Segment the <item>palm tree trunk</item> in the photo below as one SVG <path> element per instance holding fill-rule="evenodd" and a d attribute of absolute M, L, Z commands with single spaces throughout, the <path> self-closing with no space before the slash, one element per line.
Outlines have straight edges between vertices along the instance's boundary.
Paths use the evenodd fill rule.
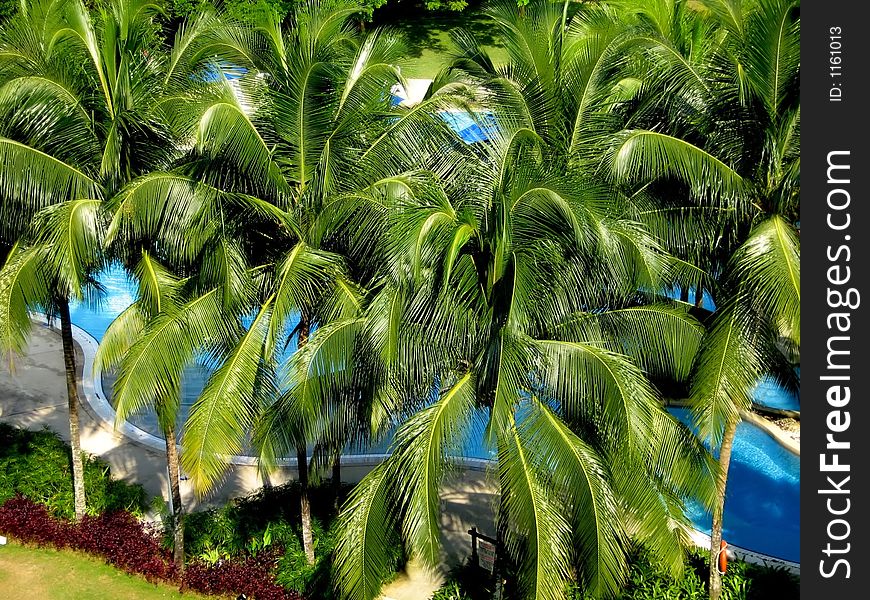
<path fill-rule="evenodd" d="M 718 600 L 720 596 L 722 583 L 718 567 L 718 561 L 722 536 L 723 518 L 726 487 L 731 455 L 738 419 L 734 419 L 726 425 L 719 455 L 719 472 L 717 482 L 717 494 L 716 503 L 714 507 L 712 524 L 709 568 L 710 572 L 709 585 L 709 600 Z"/>
<path fill-rule="evenodd" d="M 83 465 L 80 437 L 80 429 L 78 407 L 79 403 L 77 391 L 75 351 L 72 333 L 68 300 L 64 298 L 58 304 L 61 326 L 61 333 L 68 401 L 70 438 L 72 458 L 75 520 L 80 520 L 86 512 L 86 498 L 84 482 Z"/>
<path fill-rule="evenodd" d="M 337 514 L 340 507 L 341 481 L 341 454 L 340 450 L 334 454 L 332 464 L 332 483 L 334 499 L 334 508 Z"/>
<path fill-rule="evenodd" d="M 704 298 L 703 297 L 704 292 L 703 287 L 699 285 L 696 289 L 695 304 L 695 308 L 702 308 Z"/>
<path fill-rule="evenodd" d="M 307 451 L 305 447 L 297 447 L 297 461 L 300 487 L 301 515 L 303 546 L 309 566 L 315 563 L 315 558 L 313 544 L 313 535 L 311 521 L 311 507 L 309 495 L 307 455 Z"/>
<path fill-rule="evenodd" d="M 505 579 L 503 573 L 504 569 L 502 564 L 506 547 L 505 540 L 505 535 L 507 527 L 507 523 L 505 503 L 506 494 L 505 493 L 506 487 L 504 483 L 499 481 L 499 502 L 496 515 L 495 514 L 496 536 L 495 553 L 492 574 L 494 579 L 493 600 L 503 600 L 505 592 L 504 587 Z"/>
<path fill-rule="evenodd" d="M 311 508 L 309 495 L 307 453 L 307 449 L 304 443 L 297 445 L 297 456 L 298 476 L 300 487 L 300 502 L 303 546 L 309 566 L 315 563 L 311 518 Z M 310 332 L 310 322 L 304 312 L 300 317 L 297 348 L 303 347 L 307 342 Z"/>
<path fill-rule="evenodd" d="M 166 447 L 167 461 L 172 502 L 172 511 L 171 523 L 173 530 L 173 560 L 179 576 L 183 575 L 184 567 L 184 534 L 183 509 L 180 488 L 180 476 L 179 461 L 175 430 L 174 426 L 168 426 L 164 431 Z"/>

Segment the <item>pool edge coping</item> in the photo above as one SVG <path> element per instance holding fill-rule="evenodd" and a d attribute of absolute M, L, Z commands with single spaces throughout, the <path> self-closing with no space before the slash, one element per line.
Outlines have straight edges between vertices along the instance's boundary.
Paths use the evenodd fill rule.
<path fill-rule="evenodd" d="M 730 544 L 728 544 L 726 550 L 728 560 L 733 560 L 737 559 L 752 564 L 759 564 L 767 567 L 782 568 L 793 574 L 800 575 L 800 563 L 781 558 L 776 557 Z M 698 548 L 709 551 L 711 546 L 711 535 L 691 527 L 689 536 L 692 543 Z"/>
<path fill-rule="evenodd" d="M 790 437 L 787 432 L 765 418 L 751 411 L 741 411 L 741 417 L 745 420 L 757 426 L 762 429 L 788 450 L 800 458 L 800 444 Z"/>

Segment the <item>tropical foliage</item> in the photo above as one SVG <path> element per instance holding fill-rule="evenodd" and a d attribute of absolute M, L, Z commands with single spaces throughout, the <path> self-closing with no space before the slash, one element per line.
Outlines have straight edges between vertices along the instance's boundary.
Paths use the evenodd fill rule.
<path fill-rule="evenodd" d="M 3 29 L 2 108 L 7 119 L 0 140 L 3 156 L 0 184 L 3 196 L 3 240 L 17 241 L 0 276 L 0 304 L 5 315 L 0 340 L 4 350 L 19 351 L 25 345 L 31 322 L 27 310 L 39 310 L 60 318 L 67 378 L 77 515 L 84 514 L 85 500 L 79 444 L 76 369 L 69 317 L 69 301 L 94 300 L 100 289 L 93 276 L 106 266 L 110 202 L 132 179 L 176 161 L 197 120 L 189 118 L 202 99 L 228 94 L 202 81 L 207 62 L 197 41 L 212 17 L 202 15 L 176 36 L 174 47 L 163 49 L 155 19 L 160 7 L 146 2 L 109 2 L 92 12 L 79 0 L 59 2 L 24 2 L 18 15 Z M 129 256 L 135 254 L 131 244 L 117 255 L 132 267 Z M 164 397 L 153 400 L 165 406 Z"/>
<path fill-rule="evenodd" d="M 69 519 L 74 516 L 74 495 L 71 483 L 70 452 L 69 445 L 63 442 L 57 434 L 47 429 L 32 431 L 12 427 L 4 423 L 0 424 L 0 504 L 16 496 L 21 496 L 29 500 L 43 504 L 54 517 Z M 124 510 L 136 515 L 142 515 L 148 508 L 145 491 L 139 484 L 132 484 L 113 478 L 106 463 L 93 457 L 88 457 L 84 462 L 84 478 L 89 500 L 88 509 L 92 516 L 105 512 Z"/>
<path fill-rule="evenodd" d="M 97 272 L 119 261 L 138 283 L 137 300 L 108 328 L 97 361 L 116 373 L 113 395 L 119 422 L 142 410 L 156 411 L 166 441 L 173 500 L 177 567 L 184 566 L 180 471 L 202 496 L 226 475 L 226 455 L 256 452 L 263 472 L 288 459 L 296 465 L 300 485 L 301 545 L 307 564 L 318 563 L 308 482 L 330 468 L 339 484 L 342 449 L 388 442 L 391 455 L 354 489 L 341 511 L 331 562 L 334 588 L 343 598 L 374 599 L 401 556 L 434 567 L 440 558 L 440 493 L 472 443 L 490 452 L 492 484 L 498 488 L 499 569 L 514 573 L 521 598 L 563 598 L 572 582 L 592 596 L 615 595 L 627 582 L 632 549 L 642 546 L 671 577 L 681 574 L 688 537 L 684 501 L 695 499 L 714 511 L 714 546 L 718 549 L 730 444 L 754 382 L 766 371 L 780 372 L 800 351 L 798 203 L 799 179 L 799 6 L 784 0 L 493 2 L 485 9 L 504 42 L 509 61 L 498 66 L 469 31 L 453 31 L 454 55 L 418 105 L 403 108 L 391 101 L 408 48 L 396 32 L 360 27 L 360 16 L 377 4 L 342 1 L 256 2 L 255 10 L 217 14 L 202 4 L 176 1 L 165 9 L 132 0 L 113 0 L 91 11 L 78 0 L 29 0 L 3 28 L 0 56 L 0 242 L 12 249 L 0 275 L 0 343 L 6 352 L 24 349 L 34 308 L 61 317 L 70 390 L 71 431 L 77 410 L 68 304 L 98 295 Z M 702 432 L 719 451 L 719 466 L 698 438 L 663 409 L 662 388 L 688 390 Z M 187 416 L 180 408 L 182 376 L 196 362 L 212 373 Z M 712 315 L 686 302 L 689 290 L 712 297 L 718 308 Z M 468 143 L 454 130 L 475 127 L 480 141 Z"/>
<path fill-rule="evenodd" d="M 703 13 L 686 10 L 679 4 L 640 9 L 658 39 L 657 54 L 672 53 L 659 65 L 660 79 L 648 91 L 669 101 L 654 103 L 631 127 L 614 135 L 608 163 L 615 178 L 635 190 L 652 185 L 655 210 L 670 232 L 669 248 L 715 275 L 695 290 L 707 289 L 720 308 L 711 320 L 692 378 L 691 398 L 702 434 L 719 448 L 718 500 L 715 506 L 710 560 L 711 598 L 717 598 L 720 584 L 715 564 L 721 538 L 722 516 L 730 452 L 741 411 L 749 409 L 753 384 L 766 372 L 788 372 L 800 349 L 800 247 L 799 243 L 800 109 L 799 97 L 800 37 L 799 3 L 781 0 L 756 2 L 705 1 Z M 705 218 L 706 228 L 694 228 L 695 219 L 684 215 L 720 213 L 726 218 Z M 686 191 L 675 196 L 674 187 Z M 712 31 L 701 38 L 696 32 Z"/>

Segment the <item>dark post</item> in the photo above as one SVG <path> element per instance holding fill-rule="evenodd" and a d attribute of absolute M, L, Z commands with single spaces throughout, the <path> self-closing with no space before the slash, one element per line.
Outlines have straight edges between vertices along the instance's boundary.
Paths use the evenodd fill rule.
<path fill-rule="evenodd" d="M 471 556 L 471 563 L 475 565 L 475 566 L 479 566 L 479 561 L 477 545 L 477 541 L 478 533 L 475 526 L 467 532 L 471 535 L 471 543 L 472 547 Z"/>

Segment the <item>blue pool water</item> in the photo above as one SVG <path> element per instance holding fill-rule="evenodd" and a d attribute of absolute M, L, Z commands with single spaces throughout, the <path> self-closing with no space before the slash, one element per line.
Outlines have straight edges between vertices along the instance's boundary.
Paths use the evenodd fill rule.
<path fill-rule="evenodd" d="M 725 515 L 723 522 L 723 537 L 730 544 L 799 563 L 800 535 L 800 458 L 786 449 L 763 430 L 747 422 L 741 422 L 738 426 L 733 447 L 726 492 Z M 688 515 L 698 529 L 710 533 L 711 517 L 697 503 L 688 506 Z M 683 408 L 669 408 L 670 412 L 691 428 L 690 412 Z"/>
<path fill-rule="evenodd" d="M 204 74 L 201 75 L 202 80 L 211 83 L 218 81 L 223 78 L 229 81 L 240 79 L 247 71 L 247 69 L 243 67 L 233 67 L 235 66 L 225 64 L 223 67 L 223 71 L 215 67 L 207 69 Z"/>
<path fill-rule="evenodd" d="M 102 302 L 97 306 L 80 303 L 71 303 L 70 310 L 72 322 L 97 340 L 101 340 L 112 321 L 136 299 L 136 285 L 121 267 L 115 266 L 104 271 L 98 278 L 104 290 Z M 181 431 L 192 406 L 204 388 L 212 371 L 206 364 L 194 364 L 187 367 L 182 379 L 180 405 L 177 423 Z M 464 456 L 487 459 L 494 458 L 495 452 L 484 447 L 481 433 L 485 425 L 485 414 L 481 412 L 474 419 L 471 427 L 475 432 L 461 451 Z M 128 420 L 135 426 L 157 437 L 163 438 L 155 415 L 151 410 L 140 414 L 132 415 Z M 387 452 L 391 437 L 389 433 L 381 443 L 364 448 L 347 448 L 347 454 L 377 454 Z M 103 373 L 103 392 L 111 399 L 114 378 L 111 374 Z M 288 355 L 295 350 L 295 343 L 288 346 Z"/>
<path fill-rule="evenodd" d="M 481 112 L 473 116 L 465 112 L 443 111 L 440 116 L 453 130 L 457 132 L 461 139 L 467 143 L 474 143 L 488 140 L 494 133 L 496 129 L 495 117 L 490 112 Z"/>
<path fill-rule="evenodd" d="M 136 299 L 136 285 L 121 267 L 115 266 L 104 271 L 99 275 L 98 279 L 105 292 L 101 296 L 99 307 L 93 307 L 83 303 L 73 302 L 70 306 L 70 315 L 73 323 L 83 329 L 97 340 L 101 340 L 112 321 Z"/>
<path fill-rule="evenodd" d="M 96 339 L 101 340 L 112 321 L 136 299 L 136 285 L 121 267 L 115 266 L 104 271 L 98 278 L 104 290 L 100 303 L 96 306 L 80 303 L 71 303 L 70 310 L 72 322 Z M 207 382 L 210 371 L 205 365 L 193 364 L 187 368 L 182 379 L 181 402 L 178 418 L 179 425 L 186 421 L 190 407 L 199 395 Z M 134 425 L 158 437 L 162 438 L 155 414 L 150 411 L 129 417 L 129 421 Z M 103 382 L 104 393 L 111 398 L 113 377 L 104 373 Z"/>
<path fill-rule="evenodd" d="M 800 398 L 799 393 L 793 393 L 782 386 L 772 376 L 766 376 L 759 381 L 753 392 L 753 402 L 759 405 L 779 409 L 800 412 Z"/>
<path fill-rule="evenodd" d="M 464 142 L 471 144 L 488 140 L 495 132 L 497 127 L 494 115 L 488 111 L 482 111 L 472 115 L 465 111 L 439 111 L 440 118 L 454 130 Z M 390 100 L 391 106 L 398 106 L 403 102 L 403 98 L 391 93 Z"/>
<path fill-rule="evenodd" d="M 734 445 L 727 492 L 724 537 L 731 544 L 793 561 L 799 561 L 799 458 L 788 451 L 762 430 L 748 423 L 740 423 Z M 107 293 L 98 307 L 79 304 L 71 306 L 72 321 L 98 340 L 102 338 L 111 321 L 135 300 L 135 285 L 121 268 L 115 267 L 104 272 L 100 280 Z M 183 385 L 179 424 L 183 423 L 191 406 L 207 381 L 209 371 L 204 365 L 195 365 L 188 369 Z M 484 446 L 481 433 L 486 417 L 481 412 L 474 421 L 473 433 L 462 453 L 467 457 L 488 459 L 494 458 L 492 451 Z M 688 507 L 691 520 L 698 529 L 709 533 L 710 517 L 700 506 L 693 504 Z M 153 414 L 141 414 L 130 419 L 133 424 L 159 437 L 160 432 Z M 388 441 L 375 446 L 362 449 L 349 449 L 349 453 L 381 453 L 387 451 Z M 685 409 L 670 408 L 671 413 L 691 427 L 689 412 Z M 111 396 L 111 379 L 104 379 L 104 391 Z"/>

